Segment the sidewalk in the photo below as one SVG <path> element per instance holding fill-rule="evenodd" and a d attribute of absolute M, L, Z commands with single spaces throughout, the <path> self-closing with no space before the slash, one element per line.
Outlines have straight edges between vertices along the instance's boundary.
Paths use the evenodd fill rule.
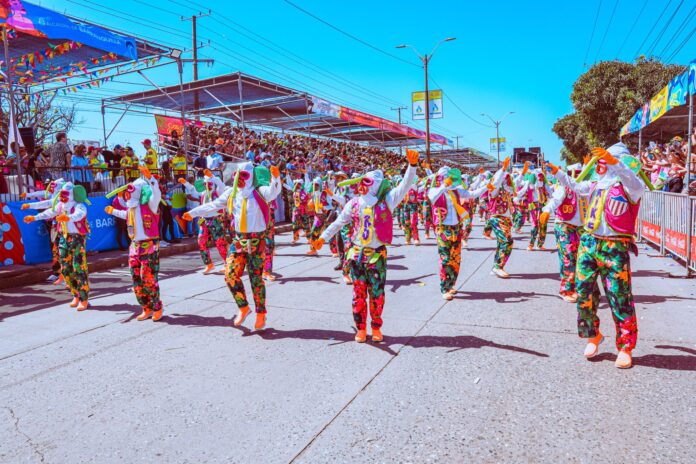
<path fill-rule="evenodd" d="M 31 265 L 16 265 L 0 267 L 0 290 L 44 282 L 52 273 L 50 262 Z M 112 250 L 112 251 L 88 253 L 88 265 L 90 273 L 102 271 L 127 265 L 128 259 L 127 250 Z M 179 243 L 160 248 L 160 257 L 165 257 L 193 251 L 198 249 L 196 238 L 185 238 Z M 291 231 L 291 223 L 283 223 L 275 227 L 276 234 Z"/>

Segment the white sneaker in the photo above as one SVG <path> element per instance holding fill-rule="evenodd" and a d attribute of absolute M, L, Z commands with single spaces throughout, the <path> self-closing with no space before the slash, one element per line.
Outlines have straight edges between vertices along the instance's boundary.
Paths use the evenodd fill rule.
<path fill-rule="evenodd" d="M 604 338 L 600 332 L 597 337 L 591 338 L 589 339 L 584 351 L 584 356 L 589 359 L 597 355 L 599 351 L 599 345 L 603 342 Z"/>
<path fill-rule="evenodd" d="M 494 268 L 493 270 L 492 268 L 491 274 L 503 279 L 508 279 L 511 275 L 502 269 L 498 268 Z"/>
<path fill-rule="evenodd" d="M 450 301 L 453 300 L 454 296 L 450 293 L 445 293 L 441 295 L 444 300 Z"/>
<path fill-rule="evenodd" d="M 55 282 L 58 278 L 58 276 L 51 274 L 47 279 L 48 282 Z"/>
<path fill-rule="evenodd" d="M 160 248 L 165 248 L 169 246 L 169 243 L 168 243 L 164 241 L 160 242 Z"/>

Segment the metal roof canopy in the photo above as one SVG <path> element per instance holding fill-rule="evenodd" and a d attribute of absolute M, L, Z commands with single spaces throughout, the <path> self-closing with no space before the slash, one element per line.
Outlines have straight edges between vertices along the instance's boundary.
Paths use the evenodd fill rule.
<path fill-rule="evenodd" d="M 214 117 L 234 120 L 243 125 L 248 124 L 268 127 L 286 131 L 295 131 L 317 136 L 391 147 L 425 144 L 424 139 L 345 120 L 337 117 L 312 112 L 312 98 L 309 94 L 239 72 L 231 74 L 130 94 L 103 100 L 104 108 L 118 108 L 135 106 L 185 114 L 189 116 Z"/>
<path fill-rule="evenodd" d="M 431 157 L 443 161 L 465 165 L 484 165 L 497 164 L 497 160 L 493 157 L 473 148 L 464 148 L 460 149 L 456 149 L 435 151 L 431 151 Z"/>

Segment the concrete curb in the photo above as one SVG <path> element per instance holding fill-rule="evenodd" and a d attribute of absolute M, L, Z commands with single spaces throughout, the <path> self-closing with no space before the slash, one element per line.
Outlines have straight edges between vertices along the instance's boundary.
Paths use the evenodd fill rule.
<path fill-rule="evenodd" d="M 2 273 L 2 278 L 0 278 L 0 290 L 26 285 L 30 285 L 40 283 L 44 283 L 52 273 L 50 262 L 35 265 L 23 266 L 19 269 Z M 103 271 L 124 266 L 128 264 L 128 255 L 126 250 L 115 256 L 106 257 L 99 253 L 88 255 L 88 268 L 90 273 Z M 172 244 L 160 250 L 160 257 L 164 257 L 176 255 L 198 250 L 198 245 L 195 239 L 184 239 L 184 243 Z M 284 223 L 275 227 L 276 234 L 283 233 L 291 231 L 292 225 Z"/>

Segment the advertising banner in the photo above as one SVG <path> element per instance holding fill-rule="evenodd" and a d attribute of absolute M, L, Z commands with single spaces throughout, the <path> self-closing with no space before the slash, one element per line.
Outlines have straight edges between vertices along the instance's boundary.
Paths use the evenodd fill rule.
<path fill-rule="evenodd" d="M 52 258 L 50 244 L 50 221 L 37 221 L 27 224 L 22 221 L 26 215 L 37 215 L 37 211 L 29 209 L 21 211 L 21 205 L 25 202 L 10 202 L 5 204 L 0 203 L 0 224 L 3 234 L 2 247 L 0 247 L 0 265 L 23 264 L 32 264 L 50 262 Z M 87 251 L 105 251 L 117 249 L 115 221 L 113 217 L 105 212 L 104 208 L 111 204 L 111 200 L 104 197 L 89 198 L 91 205 L 87 205 L 88 214 L 87 215 L 90 232 L 87 238 Z"/>
<path fill-rule="evenodd" d="M 428 90 L 429 104 L 429 119 L 438 119 L 443 118 L 442 105 L 442 90 Z M 412 92 L 412 120 L 425 120 L 425 91 L 420 92 Z"/>
<path fill-rule="evenodd" d="M 180 118 L 154 114 L 158 134 L 167 136 L 171 135 L 172 131 L 176 130 L 180 137 L 183 133 L 183 126 L 181 117 Z M 186 121 L 188 126 L 203 127 L 203 123 L 200 121 L 191 120 L 187 119 Z"/>
<path fill-rule="evenodd" d="M 493 152 L 497 152 L 498 150 L 501 152 L 505 152 L 506 148 L 506 138 L 502 137 L 503 138 L 490 138 L 490 151 Z"/>
<path fill-rule="evenodd" d="M 135 38 L 120 35 L 99 27 L 75 22 L 60 13 L 20 0 L 7 1 L 0 4 L 0 23 L 5 23 L 20 32 L 39 37 L 50 39 L 66 39 L 133 60 L 138 59 Z"/>

